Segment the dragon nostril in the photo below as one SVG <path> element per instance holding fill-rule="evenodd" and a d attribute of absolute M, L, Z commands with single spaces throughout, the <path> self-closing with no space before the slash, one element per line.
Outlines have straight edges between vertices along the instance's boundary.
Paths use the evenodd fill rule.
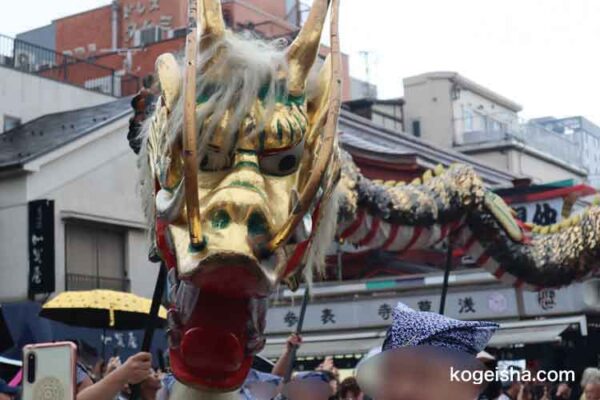
<path fill-rule="evenodd" d="M 263 214 L 259 212 L 254 212 L 249 216 L 247 224 L 249 235 L 263 235 L 268 233 L 268 225 L 266 220 Z"/>
<path fill-rule="evenodd" d="M 231 218 L 227 211 L 223 210 L 217 210 L 213 215 L 211 219 L 212 227 L 215 229 L 225 229 L 229 224 L 231 220 Z"/>

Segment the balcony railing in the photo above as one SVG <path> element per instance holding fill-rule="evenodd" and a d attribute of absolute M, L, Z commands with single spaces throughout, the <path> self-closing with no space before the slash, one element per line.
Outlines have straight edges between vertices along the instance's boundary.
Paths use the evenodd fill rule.
<path fill-rule="evenodd" d="M 462 142 L 460 145 L 470 145 L 509 141 L 515 141 L 521 143 L 564 162 L 581 168 L 585 168 L 582 157 L 582 148 L 583 144 L 579 135 L 575 134 L 568 135 L 555 132 L 535 123 L 524 123 L 516 127 L 503 130 L 496 130 L 488 129 L 476 131 L 468 131 L 463 133 Z"/>
<path fill-rule="evenodd" d="M 83 290 L 104 289 L 127 292 L 130 290 L 130 283 L 129 279 L 114 278 L 90 275 L 67 273 L 66 276 L 66 290 L 73 291 Z"/>
<path fill-rule="evenodd" d="M 122 73 L 114 69 L 94 63 L 94 62 L 66 55 L 23 41 L 0 35 L 0 66 L 6 67 L 54 80 L 71 84 L 90 90 L 99 92 L 117 97 L 127 96 L 137 93 L 141 87 L 141 79 L 135 75 Z"/>

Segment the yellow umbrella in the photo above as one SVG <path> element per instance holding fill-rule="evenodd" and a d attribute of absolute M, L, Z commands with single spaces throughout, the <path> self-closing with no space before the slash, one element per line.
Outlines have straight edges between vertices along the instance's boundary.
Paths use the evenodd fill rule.
<path fill-rule="evenodd" d="M 70 325 L 84 327 L 123 330 L 145 329 L 152 300 L 129 293 L 98 289 L 89 291 L 73 291 L 61 293 L 45 304 L 40 312 L 40 316 Z M 159 317 L 164 324 L 167 314 L 166 309 L 161 306 L 159 312 Z"/>

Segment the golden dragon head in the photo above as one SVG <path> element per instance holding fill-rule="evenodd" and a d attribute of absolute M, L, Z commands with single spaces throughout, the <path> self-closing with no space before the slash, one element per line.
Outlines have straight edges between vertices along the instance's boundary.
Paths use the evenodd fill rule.
<path fill-rule="evenodd" d="M 331 54 L 317 74 L 310 74 L 318 54 L 321 35 L 330 1 L 316 0 L 305 25 L 287 48 L 279 41 L 268 43 L 234 34 L 226 29 L 219 0 L 190 0 L 190 22 L 185 61 L 182 65 L 170 53 L 160 56 L 155 65 L 161 92 L 154 113 L 144 125 L 142 162 L 146 208 L 153 227 L 153 239 L 157 253 L 170 269 L 173 308 L 170 321 L 171 358 L 176 375 L 184 382 L 219 389 L 229 389 L 240 385 L 249 367 L 248 361 L 263 345 L 266 298 L 278 282 L 291 282 L 304 265 L 318 262 L 334 233 L 337 210 L 334 192 L 340 171 L 336 134 L 340 102 L 340 59 L 337 31 L 337 0 L 333 0 Z"/>

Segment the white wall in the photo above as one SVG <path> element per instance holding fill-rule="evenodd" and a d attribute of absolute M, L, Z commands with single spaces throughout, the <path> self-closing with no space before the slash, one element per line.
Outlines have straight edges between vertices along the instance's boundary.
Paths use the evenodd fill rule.
<path fill-rule="evenodd" d="M 447 148 L 462 144 L 464 130 L 477 131 L 486 131 L 486 126 L 482 117 L 497 121 L 514 130 L 518 127 L 518 116 L 514 111 L 479 94 L 464 87 L 459 90 L 457 98 L 452 99 L 452 91 L 453 83 L 450 78 L 436 77 L 430 77 L 426 74 L 404 79 L 405 119 L 405 127 L 408 132 L 412 134 L 412 121 L 419 120 L 421 124 L 421 137 L 425 140 Z M 473 127 L 465 130 L 464 111 L 469 109 L 474 116 Z"/>
<path fill-rule="evenodd" d="M 126 139 L 128 115 L 86 137 L 34 161 L 25 167 L 39 171 L 10 178 L 0 176 L 0 302 L 25 300 L 27 293 L 28 258 L 27 251 L 27 202 L 36 199 L 53 199 L 55 203 L 55 263 L 57 291 L 65 290 L 65 219 L 73 218 L 117 225 L 126 231 L 126 264 L 133 292 L 151 298 L 158 267 L 147 260 L 148 246 L 145 221 L 137 191 L 138 174 L 135 155 L 131 152 Z"/>
<path fill-rule="evenodd" d="M 404 98 L 406 102 L 404 106 L 405 114 L 405 128 L 408 133 L 413 134 L 412 129 L 413 121 L 417 120 L 420 121 L 421 138 L 425 140 L 445 148 L 451 148 L 453 144 L 453 114 L 450 96 L 451 82 L 445 79 L 428 79 L 422 76 L 415 77 L 404 79 Z"/>
<path fill-rule="evenodd" d="M 23 124 L 42 115 L 93 106 L 115 100 L 113 97 L 49 79 L 18 71 L 10 68 L 0 67 L 0 133 L 4 126 L 4 115 L 19 118 Z"/>
<path fill-rule="evenodd" d="M 0 178 L 0 299 L 7 298 L 21 298 L 27 296 L 27 287 L 28 271 L 24 266 L 27 262 L 28 253 L 27 242 L 27 224 L 28 212 L 26 198 L 26 179 L 24 174 L 18 176 L 7 176 Z"/>
<path fill-rule="evenodd" d="M 468 152 L 467 154 L 477 160 L 497 169 L 509 171 L 519 176 L 531 178 L 534 183 L 538 184 L 567 179 L 572 179 L 581 180 L 585 176 L 570 171 L 555 164 L 518 150 L 514 149 L 508 149 L 500 150 L 493 148 L 488 150 L 482 150 L 475 152 Z"/>

